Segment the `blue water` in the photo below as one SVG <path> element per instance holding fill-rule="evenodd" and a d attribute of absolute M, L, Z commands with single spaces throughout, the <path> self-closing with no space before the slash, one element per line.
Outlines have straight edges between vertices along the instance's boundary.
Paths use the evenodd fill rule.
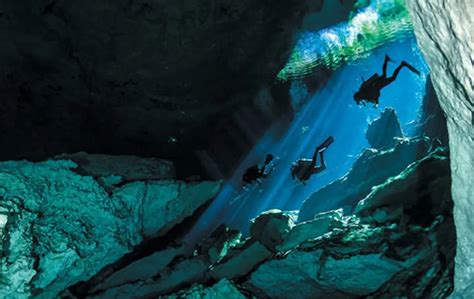
<path fill-rule="evenodd" d="M 202 216 L 187 237 L 187 242 L 196 241 L 222 223 L 247 233 L 249 221 L 263 211 L 271 209 L 298 210 L 306 198 L 322 187 L 345 174 L 351 167 L 361 150 L 368 146 L 365 136 L 368 122 L 378 117 L 385 107 L 394 107 L 406 136 L 411 134 L 413 121 L 417 118 L 424 91 L 428 70 L 416 46 L 414 38 L 410 37 L 386 45 L 373 52 L 371 56 L 343 66 L 335 72 L 324 87 L 313 94 L 296 116 L 283 137 L 277 137 L 274 127 L 268 131 L 242 162 L 231 179 L 226 182 L 220 194 Z M 382 90 L 379 107 L 375 109 L 370 105 L 359 107 L 353 103 L 353 94 L 361 84 L 361 77 L 368 78 L 375 72 L 381 73 L 385 53 L 398 62 L 405 59 L 421 71 L 422 76 L 417 76 L 406 69 L 402 70 L 394 83 Z M 325 153 L 327 168 L 324 172 L 313 176 L 305 186 L 292 180 L 290 173 L 291 163 L 301 158 L 311 158 L 315 148 L 328 136 L 334 136 L 335 141 Z M 263 162 L 268 152 L 278 157 L 271 175 L 260 184 L 255 184 L 245 190 L 241 185 L 241 177 L 248 167 Z M 387 70 L 389 76 L 398 64 L 392 63 Z M 306 94 L 304 90 L 293 94 Z"/>

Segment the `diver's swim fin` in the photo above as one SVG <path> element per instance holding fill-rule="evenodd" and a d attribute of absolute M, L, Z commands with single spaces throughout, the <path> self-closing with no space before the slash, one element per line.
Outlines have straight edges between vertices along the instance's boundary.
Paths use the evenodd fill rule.
<path fill-rule="evenodd" d="M 415 73 L 420 76 L 421 74 L 417 69 L 405 61 L 402 61 L 402 65 L 405 66 L 411 71 Z"/>
<path fill-rule="evenodd" d="M 389 62 L 397 62 L 391 58 L 391 57 L 386 54 L 385 56 L 385 60 L 387 60 Z"/>
<path fill-rule="evenodd" d="M 275 157 L 271 154 L 267 154 L 266 159 L 264 165 L 268 165 L 273 159 Z"/>
<path fill-rule="evenodd" d="M 324 151 L 334 142 L 334 138 L 331 136 L 330 136 L 317 148 L 318 152 L 320 152 Z"/>

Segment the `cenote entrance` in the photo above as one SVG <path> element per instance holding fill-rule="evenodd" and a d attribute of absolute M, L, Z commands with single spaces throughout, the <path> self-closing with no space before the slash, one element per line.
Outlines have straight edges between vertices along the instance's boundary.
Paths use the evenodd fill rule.
<path fill-rule="evenodd" d="M 329 79 L 315 93 L 310 93 L 301 78 L 312 71 L 317 72 L 313 62 L 292 62 L 279 74 L 291 83 L 290 94 L 295 113 L 295 117 L 282 136 L 280 133 L 282 124 L 277 122 L 261 139 L 242 161 L 232 177 L 225 183 L 221 192 L 195 225 L 191 233 L 186 237 L 186 241 L 191 243 L 210 233 L 221 223 L 248 233 L 249 220 L 269 209 L 292 210 L 295 217 L 305 200 L 320 189 L 348 173 L 357 159 L 369 145 L 365 136 L 369 123 L 378 118 L 386 108 L 393 108 L 398 117 L 404 137 L 412 137 L 418 134 L 420 109 L 425 93 L 428 69 L 417 47 L 415 38 L 404 24 L 394 32 L 375 42 L 366 49 L 362 46 L 354 51 L 354 59 L 344 62 L 337 53 L 338 48 L 344 57 L 343 45 L 350 37 L 340 38 L 337 34 L 354 34 L 354 26 L 364 27 L 365 22 L 383 22 L 382 13 L 370 7 L 361 12 L 352 19 L 352 24 L 343 24 L 332 29 L 321 30 L 317 33 L 304 33 L 294 51 L 301 52 L 299 60 L 311 60 L 311 56 L 319 56 L 322 64 L 332 64 L 333 72 Z M 388 65 L 389 76 L 403 59 L 422 72 L 419 76 L 404 68 L 395 82 L 383 89 L 378 108 L 356 105 L 352 97 L 362 82 L 362 78 L 368 78 L 375 73 L 381 74 L 385 54 L 396 60 Z M 327 169 L 321 173 L 313 176 L 305 185 L 291 179 L 290 168 L 293 162 L 301 158 L 311 158 L 315 149 L 327 136 L 334 136 L 335 141 L 325 153 Z M 268 152 L 274 156 L 269 176 L 261 182 L 242 187 L 242 175 L 249 166 L 263 163 Z M 331 198 L 326 198 L 318 204 L 318 211 L 334 209 L 335 205 Z M 416 155 L 413 153 L 406 153 L 403 155 Z M 363 34 L 363 29 L 358 35 Z"/>

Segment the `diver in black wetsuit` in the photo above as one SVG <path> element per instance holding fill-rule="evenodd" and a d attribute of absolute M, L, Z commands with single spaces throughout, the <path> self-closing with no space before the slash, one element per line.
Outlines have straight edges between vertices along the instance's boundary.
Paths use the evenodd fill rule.
<path fill-rule="evenodd" d="M 322 172 L 326 169 L 326 165 L 324 159 L 324 153 L 327 148 L 334 142 L 334 137 L 330 136 L 319 146 L 315 150 L 312 159 L 299 159 L 298 161 L 294 162 L 291 168 L 291 174 L 293 179 L 297 179 L 305 185 L 306 181 L 314 174 Z M 320 165 L 316 167 L 317 158 L 319 154 L 320 158 Z"/>
<path fill-rule="evenodd" d="M 366 81 L 362 78 L 363 82 L 358 91 L 354 95 L 354 100 L 359 106 L 361 103 L 365 106 L 365 102 L 369 102 L 373 103 L 375 108 L 379 104 L 380 90 L 395 81 L 399 73 L 403 67 L 407 67 L 411 71 L 419 75 L 421 75 L 419 71 L 411 65 L 406 62 L 407 61 L 402 61 L 398 67 L 395 70 L 391 77 L 387 77 L 386 70 L 387 70 L 388 62 L 393 62 L 393 60 L 386 54 L 383 66 L 383 71 L 382 76 L 378 75 L 377 73 L 372 76 Z"/>
<path fill-rule="evenodd" d="M 262 168 L 261 168 L 257 165 L 252 166 L 247 169 L 243 176 L 243 180 L 244 184 L 249 184 L 254 182 L 262 178 L 266 178 L 269 174 L 265 173 L 266 168 L 274 158 L 272 154 L 267 154 L 265 162 Z"/>

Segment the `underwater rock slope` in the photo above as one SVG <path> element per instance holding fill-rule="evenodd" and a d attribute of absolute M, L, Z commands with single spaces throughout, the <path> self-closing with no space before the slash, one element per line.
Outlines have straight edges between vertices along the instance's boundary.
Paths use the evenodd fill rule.
<path fill-rule="evenodd" d="M 455 282 L 455 295 L 464 298 L 474 298 L 474 237 L 474 208 L 474 149 L 474 87 L 473 44 L 472 17 L 474 13 L 474 5 L 472 1 L 456 0 L 451 1 L 443 0 L 407 0 L 413 23 L 415 32 L 419 46 L 430 68 L 432 81 L 441 105 L 447 116 L 451 157 L 452 187 L 454 203 L 454 215 L 457 233 L 456 277 Z"/>
<path fill-rule="evenodd" d="M 453 289 L 455 239 L 450 192 L 450 175 L 448 153 L 444 148 L 438 148 L 374 188 L 357 206 L 354 214 L 345 216 L 341 209 L 317 214 L 307 221 L 297 223 L 293 213 L 271 210 L 261 214 L 251 222 L 250 237 L 243 239 L 238 232 L 221 226 L 191 254 L 173 254 L 174 258 L 166 265 L 157 262 L 148 276 L 143 274 L 147 269 L 144 257 L 141 270 L 123 280 L 111 287 L 99 287 L 89 293 L 89 298 L 146 298 L 150 297 L 177 298 L 183 296 L 189 298 L 242 298 L 246 297 L 269 298 L 359 298 L 363 296 L 370 298 L 386 297 L 445 298 Z M 173 252 L 178 246 L 165 249 Z"/>
<path fill-rule="evenodd" d="M 36 295 L 42 298 L 54 298 L 64 289 L 76 283 L 89 279 L 107 266 L 117 261 L 145 240 L 165 235 L 170 230 L 212 199 L 221 185 L 217 182 L 186 183 L 172 180 L 151 180 L 127 182 L 109 189 L 109 194 L 93 177 L 75 173 L 79 168 L 74 162 L 67 160 L 51 160 L 46 162 L 34 163 L 24 161 L 0 163 L 0 224 L 1 228 L 0 287 L 0 298 L 27 298 Z M 143 160 L 141 164 L 142 170 L 151 177 L 173 177 L 175 172 L 169 162 L 158 160 Z M 128 160 L 140 161 L 135 157 L 115 157 L 115 165 L 120 165 L 120 160 L 124 161 L 124 169 Z M 86 155 L 82 154 L 83 159 L 88 160 Z M 81 171 L 88 168 L 84 164 Z M 128 178 L 133 177 L 128 171 Z"/>
<path fill-rule="evenodd" d="M 333 182 L 322 188 L 305 200 L 299 214 L 299 221 L 305 221 L 311 219 L 315 213 L 321 212 L 330 209 L 343 208 L 347 212 L 352 212 L 354 208 L 360 200 L 370 193 L 372 187 L 383 183 L 392 176 L 396 176 L 409 165 L 426 155 L 430 146 L 430 139 L 426 137 L 418 137 L 410 139 L 400 139 L 397 143 L 394 148 L 387 150 L 365 149 L 354 163 L 350 171 L 343 177 Z"/>

